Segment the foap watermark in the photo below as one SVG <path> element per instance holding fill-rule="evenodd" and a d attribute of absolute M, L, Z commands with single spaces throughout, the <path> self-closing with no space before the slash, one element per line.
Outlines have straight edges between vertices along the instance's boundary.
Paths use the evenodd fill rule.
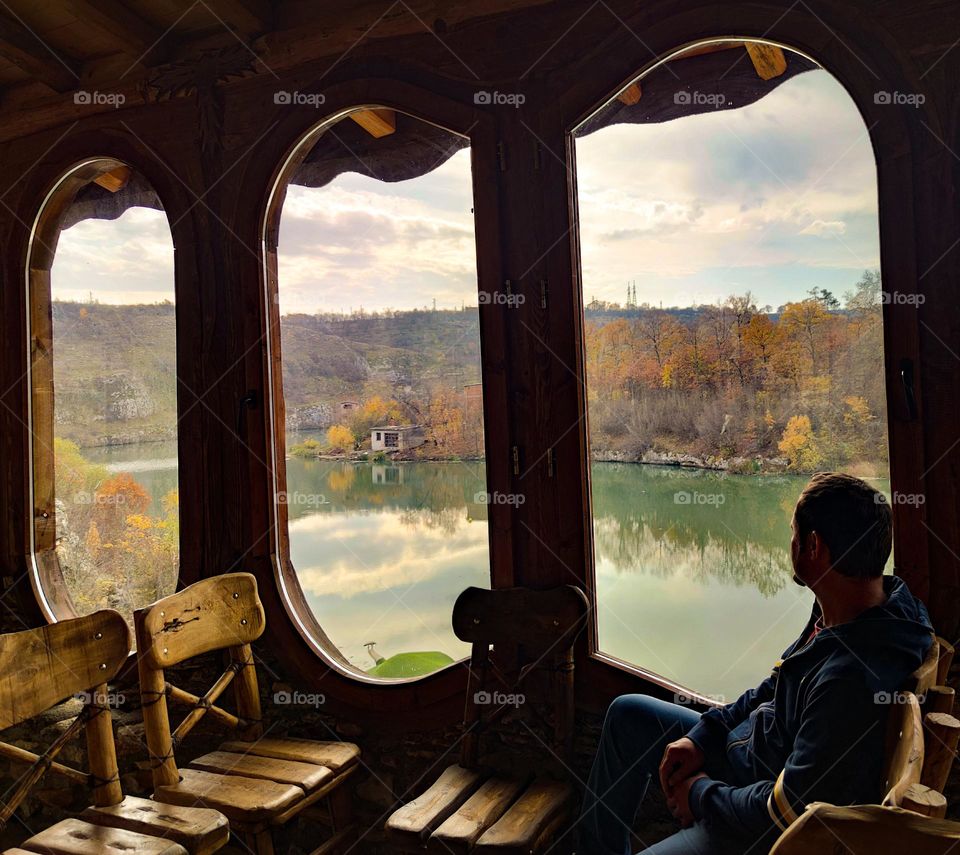
<path fill-rule="evenodd" d="M 512 706 L 516 708 L 525 703 L 525 695 L 521 693 L 507 693 L 499 691 L 487 692 L 489 691 L 479 691 L 474 694 L 474 704 L 479 705 Z"/>
<path fill-rule="evenodd" d="M 109 708 L 116 709 L 126 703 L 126 697 L 123 693 L 117 692 L 105 692 L 81 691 L 74 694 L 73 698 L 78 700 L 84 704 L 104 708 Z"/>
<path fill-rule="evenodd" d="M 906 293 L 895 291 L 891 292 L 885 291 L 881 291 L 881 303 L 887 305 L 905 305 L 917 307 L 922 305 L 926 302 L 926 298 L 924 294 L 916 293 Z"/>
<path fill-rule="evenodd" d="M 325 695 L 321 693 L 307 693 L 295 690 L 280 690 L 273 693 L 273 703 L 279 706 L 288 706 L 309 707 L 318 708 L 325 704 Z"/>
<path fill-rule="evenodd" d="M 719 506 L 725 504 L 725 495 L 721 493 L 704 493 L 684 491 L 678 491 L 674 493 L 674 503 L 678 505 L 708 505 Z"/>
<path fill-rule="evenodd" d="M 482 106 L 510 106 L 518 108 L 524 104 L 526 100 L 526 96 L 521 93 L 507 93 L 496 91 L 491 91 L 481 90 L 474 93 L 474 104 Z"/>
<path fill-rule="evenodd" d="M 924 493 L 902 493 L 894 490 L 890 498 L 891 505 L 905 505 L 919 507 L 925 504 L 926 499 Z M 879 494 L 874 498 L 878 504 L 884 503 L 885 499 L 884 494 Z"/>
<path fill-rule="evenodd" d="M 478 504 L 497 505 L 511 505 L 519 507 L 525 503 L 525 494 L 501 493 L 496 491 L 489 493 L 481 491 L 474 494 L 474 502 Z"/>
<path fill-rule="evenodd" d="M 294 91 L 279 90 L 274 93 L 274 104 L 285 106 L 306 106 L 317 108 L 325 104 L 326 96 L 322 93 L 314 93 Z"/>
<path fill-rule="evenodd" d="M 874 694 L 874 703 L 878 705 L 899 705 L 909 703 L 910 693 L 906 692 L 898 691 L 889 692 L 885 691 L 881 691 Z M 915 697 L 920 705 L 925 702 L 926 698 L 925 694 L 920 694 Z"/>
<path fill-rule="evenodd" d="M 726 96 L 721 93 L 702 92 L 695 90 L 680 90 L 674 93 L 674 104 L 681 106 L 710 107 L 715 109 L 723 107 L 726 103 Z"/>
<path fill-rule="evenodd" d="M 478 305 L 503 305 L 512 308 L 519 307 L 525 303 L 526 299 L 525 294 L 516 294 L 498 291 L 488 292 L 484 291 L 480 291 L 478 295 Z"/>
<path fill-rule="evenodd" d="M 879 105 L 907 106 L 918 108 L 924 104 L 926 100 L 925 94 L 921 93 L 902 93 L 898 91 L 878 91 L 874 93 L 874 104 Z"/>
<path fill-rule="evenodd" d="M 313 507 L 330 504 L 329 500 L 322 494 L 303 493 L 296 491 L 291 492 L 281 491 L 277 495 L 279 504 L 291 506 L 298 506 Z"/>
<path fill-rule="evenodd" d="M 111 106 L 116 109 L 122 107 L 126 100 L 126 96 L 123 93 L 80 90 L 74 93 L 73 98 L 75 105 L 86 106 Z"/>
<path fill-rule="evenodd" d="M 121 493 L 110 493 L 106 494 L 92 493 L 85 491 L 79 491 L 72 495 L 72 500 L 75 505 L 119 506 L 125 504 L 126 500 L 126 496 Z"/>
<path fill-rule="evenodd" d="M 726 696 L 721 694 L 704 694 L 700 696 L 695 696 L 682 693 L 674 693 L 673 703 L 680 705 L 696 705 L 701 704 L 705 701 L 711 701 L 723 705 L 727 703 Z"/>

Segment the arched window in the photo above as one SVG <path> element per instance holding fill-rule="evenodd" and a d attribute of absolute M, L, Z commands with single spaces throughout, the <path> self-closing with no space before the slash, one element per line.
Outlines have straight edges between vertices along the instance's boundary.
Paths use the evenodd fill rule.
<path fill-rule="evenodd" d="M 28 276 L 34 527 L 33 550 L 40 599 L 50 619 L 111 607 L 132 619 L 133 610 L 175 590 L 179 563 L 176 347 L 172 238 L 160 201 L 144 177 L 128 165 L 106 157 L 82 163 L 65 175 L 51 192 L 38 215 L 30 249 Z"/>
<path fill-rule="evenodd" d="M 479 322 L 478 294 L 469 139 L 412 116 L 374 105 L 343 112 L 310 134 L 295 151 L 280 180 L 267 224 L 267 251 L 275 240 L 281 369 L 273 377 L 278 444 L 286 450 L 285 470 L 276 476 L 281 555 L 311 612 L 314 640 L 335 661 L 357 675 L 388 679 L 417 677 L 434 671 L 469 653 L 451 632 L 450 613 L 457 594 L 469 585 L 490 585 Z"/>
<path fill-rule="evenodd" d="M 835 469 L 857 474 L 889 492 L 876 167 L 867 129 L 851 98 L 831 75 L 807 57 L 775 45 L 728 40 L 696 45 L 672 56 L 618 92 L 574 131 L 590 437 L 594 556 L 600 651 L 702 692 L 729 698 L 757 678 L 757 662 L 772 663 L 791 641 L 810 598 L 790 580 L 790 521 L 794 503 L 812 471 Z"/>

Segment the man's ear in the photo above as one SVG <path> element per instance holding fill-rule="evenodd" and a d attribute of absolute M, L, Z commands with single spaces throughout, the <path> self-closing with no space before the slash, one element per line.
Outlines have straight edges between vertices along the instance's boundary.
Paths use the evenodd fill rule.
<path fill-rule="evenodd" d="M 817 531 L 813 530 L 808 533 L 805 548 L 811 560 L 816 560 L 821 554 L 824 545 Z"/>

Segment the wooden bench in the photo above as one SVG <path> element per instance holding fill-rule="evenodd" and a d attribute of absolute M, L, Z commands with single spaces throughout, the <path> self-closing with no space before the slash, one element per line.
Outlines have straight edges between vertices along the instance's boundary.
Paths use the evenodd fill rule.
<path fill-rule="evenodd" d="M 170 807 L 145 799 L 123 795 L 120 784 L 107 685 L 130 654 L 129 631 L 123 618 L 115 611 L 108 610 L 44 627 L 0 636 L 0 728 L 5 729 L 32 718 L 67 697 L 81 693 L 85 701 L 81 712 L 40 755 L 0 742 L 0 755 L 23 763 L 28 767 L 0 808 L 0 828 L 6 825 L 27 794 L 48 770 L 91 787 L 93 805 L 78 818 L 69 818 L 37 833 L 15 849 L 7 849 L 5 855 L 28 852 L 52 855 L 87 855 L 136 851 L 156 855 L 206 855 L 220 849 L 230 839 L 227 817 L 214 810 L 191 807 Z M 59 751 L 82 730 L 86 733 L 89 773 L 57 762 Z"/>
<path fill-rule="evenodd" d="M 346 847 L 353 832 L 350 791 L 344 784 L 358 768 L 359 747 L 347 742 L 263 737 L 259 691 L 251 645 L 265 630 L 265 617 L 253 575 L 233 572 L 199 582 L 134 613 L 146 738 L 153 768 L 154 800 L 172 805 L 199 804 L 222 811 L 250 849 L 262 855 L 273 854 L 272 828 L 286 824 L 306 808 L 324 802 L 331 836 L 314 851 L 314 855 L 337 852 Z M 225 649 L 230 665 L 201 698 L 167 682 L 163 670 L 199 655 Z M 204 715 L 210 715 L 220 726 L 235 731 L 237 736 L 178 770 L 174 750 Z M 185 704 L 190 709 L 175 730 L 171 731 L 167 699 Z M 217 699 L 233 683 L 236 714 L 217 706 Z"/>
<path fill-rule="evenodd" d="M 544 591 L 517 588 L 492 591 L 470 587 L 457 598 L 453 613 L 453 628 L 458 638 L 472 644 L 460 762 L 445 769 L 425 793 L 392 813 L 384 826 L 399 850 L 482 855 L 527 855 L 547 850 L 570 818 L 575 793 L 566 775 L 571 760 L 574 711 L 574 640 L 584 625 L 589 606 L 582 591 L 571 585 Z M 512 708 L 528 707 L 524 693 L 535 691 L 533 675 L 539 675 L 545 684 L 554 712 L 551 753 L 538 771 L 517 769 L 505 774 L 478 764 L 480 734 Z M 540 771 L 550 765 L 556 766 L 555 775 Z M 528 726 L 533 745 L 540 740 Z M 516 675 L 511 680 L 500 666 Z"/>
<path fill-rule="evenodd" d="M 945 685 L 955 649 L 945 640 L 935 637 L 924 661 L 908 680 L 905 689 L 894 697 L 888 725 L 885 795 L 881 805 L 835 806 L 817 802 L 808 805 L 804 813 L 785 831 L 771 851 L 771 855 L 807 855 L 834 850 L 840 841 L 842 851 L 852 855 L 909 852 L 913 855 L 942 855 L 960 848 L 960 823 L 944 822 L 947 804 L 942 792 L 957 750 L 960 722 L 953 715 L 954 690 Z"/>

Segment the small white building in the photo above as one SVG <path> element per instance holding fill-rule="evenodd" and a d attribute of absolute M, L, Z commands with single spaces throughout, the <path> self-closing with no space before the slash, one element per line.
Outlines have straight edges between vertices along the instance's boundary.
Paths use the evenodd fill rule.
<path fill-rule="evenodd" d="M 418 425 L 406 426 L 386 425 L 371 428 L 371 451 L 403 451 L 418 447 L 424 443 L 425 439 L 422 427 Z"/>

